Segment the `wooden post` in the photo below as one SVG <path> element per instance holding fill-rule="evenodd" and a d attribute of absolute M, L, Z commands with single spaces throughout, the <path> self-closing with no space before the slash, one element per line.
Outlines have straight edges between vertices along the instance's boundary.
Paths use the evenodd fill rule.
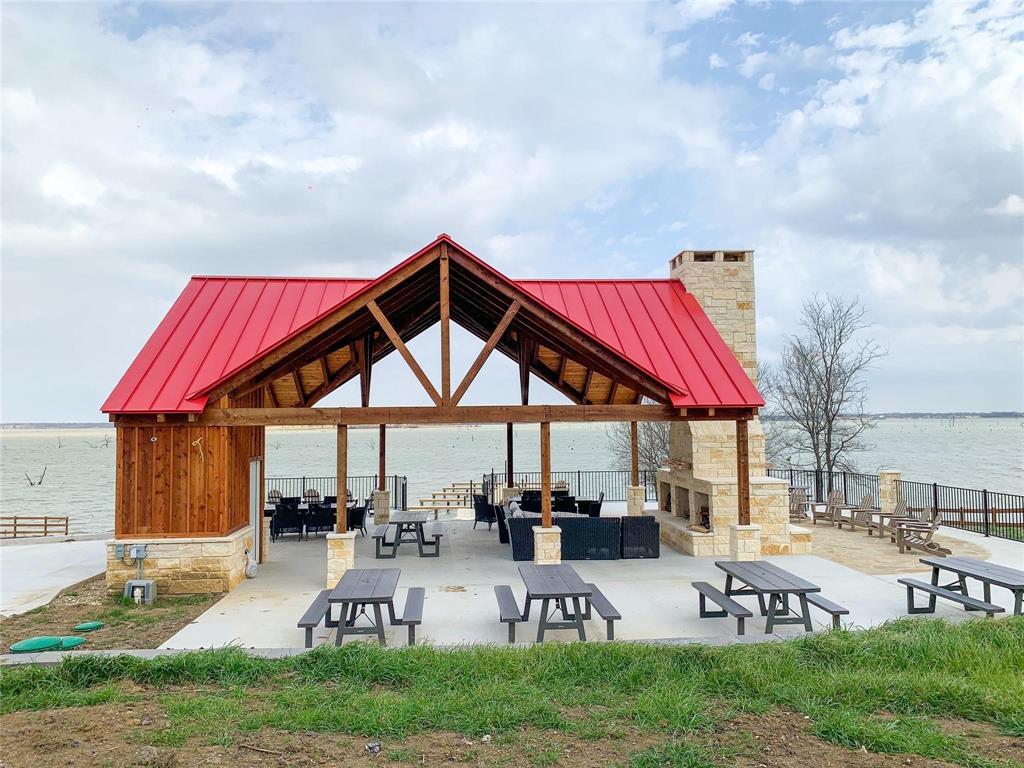
<path fill-rule="evenodd" d="M 639 486 L 638 438 L 638 424 L 634 420 L 630 425 L 631 461 L 631 485 L 635 487 Z"/>
<path fill-rule="evenodd" d="M 550 437 L 550 422 L 540 422 L 540 433 L 541 443 L 540 447 L 541 499 L 542 527 L 548 528 L 552 526 L 551 472 Z"/>
<path fill-rule="evenodd" d="M 514 486 L 513 477 L 514 470 L 513 467 L 514 460 L 513 439 L 513 424 L 509 422 L 506 426 L 507 432 L 507 456 L 506 479 L 506 486 L 510 488 Z"/>
<path fill-rule="evenodd" d="M 451 404 L 450 348 L 450 325 L 449 320 L 450 314 L 449 291 L 449 259 L 446 244 L 442 244 L 439 262 L 440 278 L 440 338 L 441 370 L 441 401 L 446 406 Z"/>
<path fill-rule="evenodd" d="M 386 426 L 383 424 L 379 424 L 379 457 L 378 490 L 382 491 L 386 489 Z"/>
<path fill-rule="evenodd" d="M 748 421 L 739 419 L 736 423 L 737 477 L 738 511 L 738 525 L 750 525 L 750 496 L 749 473 L 748 436 Z"/>
<path fill-rule="evenodd" d="M 346 424 L 337 426 L 336 448 L 337 454 L 336 458 L 337 464 L 336 470 L 337 476 L 336 501 L 336 532 L 343 533 L 347 531 L 347 463 L 348 449 L 347 436 L 348 428 Z"/>

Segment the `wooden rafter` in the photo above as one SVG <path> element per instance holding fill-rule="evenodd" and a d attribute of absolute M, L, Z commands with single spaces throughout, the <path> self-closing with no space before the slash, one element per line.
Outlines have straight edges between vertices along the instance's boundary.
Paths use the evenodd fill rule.
<path fill-rule="evenodd" d="M 300 374 L 298 368 L 292 371 L 293 380 L 298 396 L 300 405 L 305 407 L 306 401 L 305 393 L 302 386 Z"/>
<path fill-rule="evenodd" d="M 321 372 L 325 382 L 330 380 L 331 377 L 326 354 L 320 357 Z"/>
<path fill-rule="evenodd" d="M 450 405 L 452 397 L 451 390 L 450 355 L 450 310 L 449 291 L 450 287 L 449 270 L 449 261 L 447 244 L 442 243 L 439 264 L 440 279 L 439 284 L 440 333 L 441 377 L 441 397 L 443 405 Z"/>
<path fill-rule="evenodd" d="M 609 389 L 608 398 L 607 396 L 606 404 L 613 404 L 619 386 L 617 381 L 612 380 Z"/>
<path fill-rule="evenodd" d="M 308 405 L 312 405 L 338 388 L 358 373 L 359 369 L 358 363 L 355 359 L 351 359 L 332 375 L 306 395 L 306 401 Z"/>
<path fill-rule="evenodd" d="M 278 406 L 278 402 L 274 393 L 273 384 L 269 384 L 265 386 L 265 390 L 271 406 L 277 408 Z"/>
<path fill-rule="evenodd" d="M 357 364 L 359 369 L 361 401 L 362 407 L 368 407 L 370 398 L 374 340 L 373 334 L 368 334 L 353 344 L 353 355 L 357 357 Z"/>
<path fill-rule="evenodd" d="M 531 367 L 533 364 L 537 349 L 537 343 L 526 335 L 520 332 L 518 339 L 518 360 L 521 396 L 521 404 L 525 406 L 529 404 L 529 379 Z"/>
<path fill-rule="evenodd" d="M 568 359 L 567 355 L 563 354 L 559 361 L 559 366 L 557 374 L 557 383 L 560 388 L 564 383 L 564 377 Z"/>
<path fill-rule="evenodd" d="M 583 404 L 589 402 L 589 391 L 594 371 L 592 368 L 588 368 L 586 374 L 581 392 Z"/>
<path fill-rule="evenodd" d="M 470 367 L 448 403 L 453 406 L 457 405 L 504 334 L 513 320 L 520 307 L 519 301 L 513 301 L 497 326 L 485 343 L 479 354 Z"/>
<path fill-rule="evenodd" d="M 403 341 L 398 333 L 380 309 L 376 302 L 372 300 L 367 305 L 369 310 L 393 345 L 400 353 L 415 376 L 420 382 L 435 405 L 442 405 L 441 397 Z"/>

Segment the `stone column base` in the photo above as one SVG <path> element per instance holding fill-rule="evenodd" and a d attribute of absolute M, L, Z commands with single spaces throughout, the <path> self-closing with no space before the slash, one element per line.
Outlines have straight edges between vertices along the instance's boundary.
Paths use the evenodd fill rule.
<path fill-rule="evenodd" d="M 646 489 L 642 486 L 627 486 L 627 516 L 639 516 L 644 514 L 645 510 L 645 501 Z"/>
<path fill-rule="evenodd" d="M 387 524 L 390 519 L 390 511 L 391 507 L 389 490 L 375 490 L 373 493 L 373 504 L 374 518 L 373 520 L 375 525 Z"/>
<path fill-rule="evenodd" d="M 503 506 L 507 506 L 510 499 L 514 497 L 521 497 L 522 493 L 522 489 L 517 486 L 509 487 L 501 487 L 500 502 Z"/>
<path fill-rule="evenodd" d="M 146 545 L 146 556 L 143 560 L 143 578 L 156 580 L 158 595 L 178 595 L 228 592 L 244 580 L 248 557 L 247 552 L 253 547 L 254 531 L 251 525 L 226 536 L 210 537 L 147 539 L 143 537 L 111 540 L 106 543 L 107 564 L 106 581 L 107 591 L 113 594 L 122 594 L 126 580 L 137 578 L 137 566 L 128 556 L 130 545 Z M 119 546 L 125 548 L 123 557 L 117 556 Z"/>
<path fill-rule="evenodd" d="M 892 513 L 896 511 L 896 507 L 900 497 L 900 491 L 901 471 L 883 469 L 879 471 L 879 507 L 881 512 L 886 513 Z"/>
<path fill-rule="evenodd" d="M 327 543 L 326 588 L 334 588 L 347 570 L 354 568 L 355 562 L 355 531 L 348 531 L 343 533 L 329 533 L 326 537 Z"/>
<path fill-rule="evenodd" d="M 534 564 L 561 564 L 561 529 L 557 526 L 546 528 L 539 526 L 533 526 L 534 540 Z"/>
<path fill-rule="evenodd" d="M 761 556 L 761 547 L 760 538 L 761 526 L 754 524 L 748 525 L 730 524 L 729 556 L 732 561 L 747 561 L 758 560 Z"/>
<path fill-rule="evenodd" d="M 269 560 L 269 556 L 271 540 L 271 526 L 272 518 L 264 516 L 262 520 L 261 537 L 260 542 L 261 564 Z"/>

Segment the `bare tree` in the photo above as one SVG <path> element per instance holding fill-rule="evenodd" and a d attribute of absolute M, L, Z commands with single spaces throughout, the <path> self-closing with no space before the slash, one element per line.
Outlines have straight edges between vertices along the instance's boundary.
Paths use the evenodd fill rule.
<path fill-rule="evenodd" d="M 765 366 L 762 390 L 770 404 L 765 415 L 773 435 L 771 447 L 779 457 L 788 450 L 790 463 L 799 464 L 809 457 L 816 471 L 829 471 L 829 488 L 833 471 L 853 470 L 853 453 L 866 447 L 862 438 L 876 420 L 864 412 L 867 392 L 865 374 L 877 360 L 886 354 L 883 348 L 862 332 L 871 326 L 858 299 L 845 299 L 830 295 L 823 298 L 815 297 L 803 305 L 800 322 L 804 333 L 786 338 L 780 362 Z"/>
<path fill-rule="evenodd" d="M 638 422 L 638 462 L 640 470 L 655 470 L 662 465 L 668 454 L 669 422 Z M 629 422 L 609 424 L 607 434 L 610 448 L 616 460 L 616 464 L 622 469 L 629 470 L 631 466 L 631 431 Z"/>

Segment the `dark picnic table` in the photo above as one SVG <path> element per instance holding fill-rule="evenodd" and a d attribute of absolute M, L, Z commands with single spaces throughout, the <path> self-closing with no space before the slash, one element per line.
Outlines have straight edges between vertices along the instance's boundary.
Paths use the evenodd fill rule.
<path fill-rule="evenodd" d="M 539 619 L 537 642 L 542 642 L 546 629 L 576 629 L 580 640 L 586 640 L 583 621 L 589 614 L 589 602 L 593 591 L 569 564 L 550 565 L 522 564 L 518 570 L 527 590 L 526 601 L 522 618 L 524 622 L 529 620 L 531 605 L 534 600 L 541 600 L 541 611 Z M 552 620 L 553 613 L 549 609 L 553 601 L 562 615 L 562 620 Z M 568 611 L 569 600 L 572 604 L 572 611 Z"/>
<path fill-rule="evenodd" d="M 386 645 L 381 607 L 386 605 L 390 624 L 395 625 L 400 623 L 396 617 L 394 607 L 394 596 L 400 575 L 400 569 L 394 568 L 379 569 L 349 569 L 328 596 L 329 604 L 340 604 L 341 612 L 338 621 L 331 621 L 329 615 L 325 626 L 337 628 L 336 645 L 341 645 L 346 635 L 375 634 L 381 645 Z M 366 616 L 371 626 L 356 627 L 355 623 L 360 616 Z M 367 605 L 373 610 L 373 620 L 366 612 Z"/>
<path fill-rule="evenodd" d="M 812 631 L 807 594 L 821 591 L 820 587 L 766 561 L 716 561 L 715 565 L 727 574 L 725 592 L 727 596 L 744 595 L 757 595 L 761 615 L 767 617 L 765 633 L 770 635 L 776 625 L 789 624 L 802 624 L 807 632 Z M 795 611 L 790 604 L 790 596 L 798 597 L 799 611 Z M 745 587 L 733 587 L 734 580 L 741 582 Z"/>
<path fill-rule="evenodd" d="M 390 514 L 388 526 L 394 526 L 395 530 L 394 541 L 388 542 L 386 538 L 381 542 L 382 547 L 392 548 L 392 554 L 388 557 L 393 557 L 397 554 L 397 550 L 402 543 L 416 543 L 419 557 L 437 557 L 440 553 L 440 544 L 437 540 L 431 544 L 426 541 L 424 527 L 428 520 L 428 513 L 424 511 L 397 511 Z"/>
<path fill-rule="evenodd" d="M 967 579 L 972 578 L 982 582 L 983 588 L 983 598 L 986 603 L 991 603 L 991 586 L 998 586 L 1010 590 L 1014 596 L 1014 615 L 1024 615 L 1023 605 L 1024 601 L 1024 571 L 971 558 L 959 557 L 926 557 L 919 560 L 932 568 L 931 584 L 969 596 Z M 956 581 L 943 585 L 939 585 L 940 571 L 944 570 L 956 574 Z M 935 596 L 931 595 L 929 601 L 929 606 L 934 611 Z"/>

